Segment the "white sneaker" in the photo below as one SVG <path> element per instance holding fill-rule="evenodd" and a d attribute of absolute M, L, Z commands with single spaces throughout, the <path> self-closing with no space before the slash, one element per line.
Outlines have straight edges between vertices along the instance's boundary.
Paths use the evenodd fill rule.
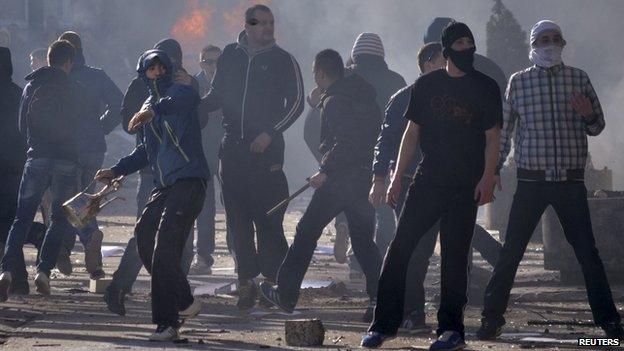
<path fill-rule="evenodd" d="M 170 326 L 161 325 L 157 327 L 156 331 L 150 335 L 149 340 L 152 341 L 174 341 L 179 339 L 179 334 L 178 329 Z"/>
<path fill-rule="evenodd" d="M 179 311 L 179 317 L 182 318 L 186 319 L 196 317 L 200 312 L 202 308 L 202 304 L 200 300 L 196 298 L 195 298 L 192 304 L 187 308 L 181 311 Z"/>
<path fill-rule="evenodd" d="M 36 286 L 36 291 L 40 293 L 41 295 L 48 296 L 51 294 L 49 277 L 44 273 L 40 272 L 36 274 L 36 276 L 34 281 Z"/>
<path fill-rule="evenodd" d="M 7 271 L 0 274 L 0 302 L 4 302 L 8 300 L 9 292 L 12 280 L 12 273 Z"/>

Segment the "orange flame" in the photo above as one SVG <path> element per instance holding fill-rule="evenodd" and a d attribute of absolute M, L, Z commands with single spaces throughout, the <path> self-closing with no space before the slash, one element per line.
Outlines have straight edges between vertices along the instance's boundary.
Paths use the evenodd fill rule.
<path fill-rule="evenodd" d="M 173 37 L 178 40 L 186 52 L 198 52 L 201 48 L 203 44 L 209 40 L 208 35 L 210 32 L 214 10 L 209 5 L 200 6 L 199 0 L 190 0 L 187 4 L 188 11 L 184 13 L 174 25 L 171 32 Z"/>

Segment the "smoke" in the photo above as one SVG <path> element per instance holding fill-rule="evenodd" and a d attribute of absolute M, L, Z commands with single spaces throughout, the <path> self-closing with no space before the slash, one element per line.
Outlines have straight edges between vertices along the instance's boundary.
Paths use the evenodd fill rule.
<path fill-rule="evenodd" d="M 346 59 L 358 34 L 365 31 L 378 33 L 383 41 L 389 67 L 401 74 L 409 83 L 417 77 L 416 53 L 422 44 L 424 31 L 434 17 L 452 17 L 469 25 L 475 35 L 477 52 L 486 55 L 486 26 L 493 4 L 491 0 L 439 0 L 435 1 L 415 0 L 272 0 L 259 2 L 271 6 L 275 15 L 278 44 L 295 56 L 299 62 L 304 76 L 306 92 L 313 88 L 311 62 L 316 52 L 326 48 L 336 49 Z M 137 0 L 133 1 L 113 0 L 69 1 L 64 29 L 74 29 L 83 34 L 83 44 L 88 63 L 104 68 L 123 90 L 135 75 L 134 66 L 139 53 L 152 46 L 160 39 L 171 36 L 181 41 L 185 55 L 185 67 L 191 72 L 198 72 L 197 54 L 201 47 L 210 44 L 222 47 L 235 41 L 238 33 L 243 27 L 243 14 L 245 9 L 257 1 L 245 0 Z M 529 32 L 532 25 L 540 19 L 551 19 L 560 24 L 568 44 L 564 51 L 564 63 L 583 69 L 588 73 L 603 105 L 607 121 L 607 128 L 603 134 L 590 140 L 590 148 L 596 168 L 606 166 L 613 169 L 617 189 L 624 187 L 624 160 L 614 151 L 624 148 L 624 137 L 618 131 L 624 129 L 624 119 L 620 118 L 624 93 L 623 69 L 620 62 L 624 54 L 624 47 L 616 40 L 624 31 L 624 2 L 617 0 L 588 1 L 584 0 L 529 0 L 519 1 L 503 0 L 525 31 Z M 315 162 L 304 144 L 302 135 L 303 117 L 286 132 L 287 146 L 285 168 L 293 188 L 304 182 L 305 177 L 316 170 Z"/>

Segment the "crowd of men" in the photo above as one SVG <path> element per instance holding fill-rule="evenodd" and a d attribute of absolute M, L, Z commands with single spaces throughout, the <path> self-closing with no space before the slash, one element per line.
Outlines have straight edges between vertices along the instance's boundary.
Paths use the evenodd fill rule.
<path fill-rule="evenodd" d="M 192 78 L 182 66 L 182 49 L 175 39 L 164 39 L 139 56 L 136 77 L 123 95 L 103 71 L 86 65 L 79 34 L 67 31 L 46 50 L 31 52 L 32 71 L 23 90 L 12 82 L 11 56 L 7 48 L 0 48 L 0 101 L 2 117 L 0 239 L 4 252 L 0 266 L 0 301 L 30 293 L 22 246 L 29 242 L 38 248 L 35 282 L 37 293 L 50 296 L 50 272 L 56 265 L 62 273 L 71 274 L 69 256 L 77 235 L 84 247 L 86 268 L 93 280 L 103 277 L 101 250 L 103 234 L 94 219 L 79 231 L 72 228 L 60 205 L 81 189 L 92 190 L 95 180 L 108 184 L 115 178 L 139 172 L 137 223 L 104 299 L 110 312 L 125 315 L 125 295 L 130 292 L 142 266 L 151 274 L 152 321 L 157 327 L 149 340 L 160 341 L 177 340 L 182 322 L 201 313 L 201 302 L 192 296 L 187 273 L 211 271 L 215 237 L 215 180 L 220 182 L 227 223 L 227 243 L 236 263 L 239 309 L 249 310 L 258 304 L 292 313 L 297 304 L 300 288 L 323 229 L 335 218 L 338 231 L 336 259 L 346 261 L 346 236 L 350 238 L 353 254 L 349 267 L 364 275 L 370 302 L 362 319 L 372 324 L 362 339 L 362 347 L 376 348 L 395 336 L 400 327 L 416 332 L 431 332 L 425 321 L 423 280 L 439 233 L 441 250 L 441 293 L 436 340 L 430 350 L 457 350 L 466 347 L 463 319 L 473 246 L 495 270 L 485 292 L 482 324 L 476 335 L 481 340 L 500 336 L 511 288 L 529 238 L 546 206 L 553 205 L 581 266 L 594 319 L 610 338 L 624 338 L 624 332 L 593 237 L 584 183 L 588 136 L 596 136 L 606 127 L 602 109 L 586 72 L 563 64 L 561 54 L 566 44 L 560 27 L 548 20 L 540 21 L 531 29 L 531 67 L 512 75 L 508 83 L 495 63 L 476 53 L 475 40 L 468 26 L 449 18 L 436 18 L 428 29 L 416 61 L 422 73 L 410 86 L 386 65 L 383 43 L 376 33 L 363 33 L 357 38 L 347 63 L 336 50 L 326 49 L 316 54 L 312 70 L 316 86 L 306 98 L 298 60 L 275 43 L 275 19 L 268 6 L 254 5 L 245 12 L 244 27 L 236 42 L 225 47 L 207 46 L 200 54 L 201 73 Z M 306 100 L 310 106 L 304 138 L 319 161 L 319 170 L 308 179 L 315 193 L 296 227 L 294 242 L 288 247 L 283 228 L 285 206 L 268 215 L 267 211 L 290 194 L 283 169 L 285 144 L 283 134 L 302 113 Z M 477 207 L 492 202 L 500 171 L 513 144 L 518 180 L 505 241 L 502 245 L 476 223 Z M 110 168 L 101 168 L 106 148 L 104 136 L 121 123 L 125 131 L 136 135 L 136 148 Z M 32 223 L 40 207 L 45 223 Z M 197 226 L 196 255 L 192 244 L 195 222 Z"/>

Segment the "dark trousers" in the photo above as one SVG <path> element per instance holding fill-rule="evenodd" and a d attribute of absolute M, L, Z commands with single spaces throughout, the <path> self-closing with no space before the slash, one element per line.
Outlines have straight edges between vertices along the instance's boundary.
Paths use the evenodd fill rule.
<path fill-rule="evenodd" d="M 206 197 L 203 208 L 197 220 L 196 249 L 197 255 L 201 257 L 208 266 L 212 266 L 214 262 L 212 255 L 215 249 L 215 226 L 216 204 L 215 182 L 212 180 L 207 183 Z"/>
<path fill-rule="evenodd" d="M 281 168 L 281 164 L 272 165 L 266 164 L 262 154 L 252 154 L 249 150 L 249 144 L 244 142 L 238 143 L 232 143 L 222 147 L 220 163 L 220 177 L 228 230 L 231 234 L 235 260 L 239 279 L 252 279 L 261 274 L 270 281 L 275 281 L 278 269 L 288 249 L 288 245 L 285 237 L 282 223 L 286 210 L 285 206 L 271 216 L 265 215 L 272 207 L 288 196 L 288 186 L 286 177 Z"/>
<path fill-rule="evenodd" d="M 138 254 L 136 237 L 132 236 L 129 240 L 121 259 L 118 267 L 114 273 L 110 286 L 114 289 L 118 289 L 127 292 L 132 291 L 132 287 L 138 276 L 143 265 Z M 137 219 L 140 218 L 141 214 L 146 206 L 153 188 L 154 188 L 153 175 L 149 170 L 140 170 L 137 189 Z M 182 268 L 185 275 L 188 273 L 191 263 L 193 254 L 193 245 L 192 240 L 187 240 L 182 257 Z"/>
<path fill-rule="evenodd" d="M 504 315 L 517 270 L 531 236 L 542 214 L 549 205 L 553 207 L 561 223 L 566 239 L 572 246 L 585 278 L 586 289 L 594 320 L 598 324 L 620 321 L 620 316 L 615 307 L 601 258 L 595 245 L 587 199 L 587 191 L 583 182 L 539 182 L 519 181 L 511 207 L 506 238 L 492 277 L 486 289 L 483 314 L 484 318 L 497 324 L 504 324 Z"/>
<path fill-rule="evenodd" d="M 280 297 L 285 304 L 295 306 L 298 299 L 300 287 L 319 239 L 325 226 L 340 213 L 344 211 L 350 230 L 349 232 L 354 253 L 361 265 L 366 277 L 367 292 L 372 298 L 376 297 L 381 260 L 381 256 L 373 240 L 375 223 L 374 209 L 368 200 L 368 192 L 370 185 L 370 174 L 365 171 L 357 174 L 345 176 L 329 176 L 325 184 L 316 190 L 305 212 L 297 225 L 294 241 L 280 267 L 277 280 Z"/>
<path fill-rule="evenodd" d="M 451 330 L 464 334 L 463 312 L 467 299 L 468 266 L 470 253 L 470 248 L 477 211 L 477 204 L 473 198 L 474 187 L 441 187 L 428 184 L 418 177 L 410 188 L 405 205 L 400 217 L 395 237 L 391 243 L 384 260 L 379 283 L 379 289 L 374 320 L 369 330 L 392 335 L 396 333 L 403 319 L 406 276 L 409 262 L 415 249 L 421 240 L 439 219 L 440 221 L 441 265 L 441 300 L 438 312 L 438 334 Z"/>
<path fill-rule="evenodd" d="M 152 321 L 157 325 L 178 326 L 178 311 L 185 309 L 193 302 L 190 286 L 183 271 L 180 263 L 185 245 L 193 225 L 203 206 L 206 184 L 204 180 L 193 178 L 179 180 L 167 187 L 154 189 L 148 202 L 135 227 L 135 233 L 139 255 L 143 264 L 151 276 Z"/>
<path fill-rule="evenodd" d="M 405 295 L 404 314 L 406 316 L 414 312 L 424 315 L 425 295 L 424 284 L 431 256 L 433 255 L 440 228 L 439 220 L 420 240 L 409 261 L 406 279 Z M 484 228 L 479 225 L 475 225 L 472 243 L 473 248 L 481 254 L 482 258 L 493 267 L 497 262 L 502 246 L 499 242 L 490 235 Z M 399 217 L 403 208 L 405 201 L 411 182 L 411 178 L 404 178 L 403 188 L 395 209 L 396 216 Z"/>

